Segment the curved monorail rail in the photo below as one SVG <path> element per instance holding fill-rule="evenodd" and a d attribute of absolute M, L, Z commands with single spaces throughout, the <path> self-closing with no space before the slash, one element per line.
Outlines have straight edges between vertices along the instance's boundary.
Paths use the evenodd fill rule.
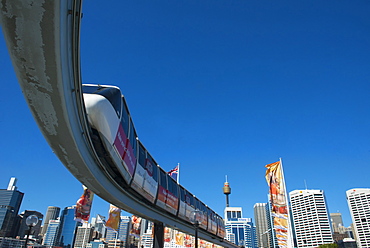
<path fill-rule="evenodd" d="M 39 127 L 50 146 L 59 159 L 76 178 L 103 199 L 127 211 L 157 223 L 161 222 L 167 225 L 191 234 L 194 232 L 194 227 L 187 221 L 168 211 L 164 211 L 155 204 L 149 204 L 138 197 L 129 190 L 125 190 L 124 186 L 114 178 L 114 173 L 108 169 L 96 150 L 96 144 L 91 137 L 92 130 L 87 118 L 81 80 L 79 42 L 82 1 L 78 0 L 57 0 L 49 1 L 37 0 L 33 1 L 21 0 L 5 0 L 0 2 L 0 20 L 10 56 L 20 85 L 28 105 Z M 219 245 L 232 248 L 237 246 L 204 229 L 199 229 L 199 237 Z M 132 178 L 128 185 L 132 183 Z"/>

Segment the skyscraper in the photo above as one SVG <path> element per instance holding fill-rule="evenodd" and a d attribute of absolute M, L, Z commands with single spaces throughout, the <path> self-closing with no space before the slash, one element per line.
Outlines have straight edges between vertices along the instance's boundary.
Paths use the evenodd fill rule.
<path fill-rule="evenodd" d="M 328 210 L 323 190 L 295 190 L 289 193 L 296 236 L 298 247 L 316 247 L 322 244 L 326 244 L 333 243 L 332 232 L 330 223 Z"/>
<path fill-rule="evenodd" d="M 267 203 L 256 203 L 254 206 L 254 214 L 256 229 L 256 234 L 258 242 L 258 247 L 274 247 L 273 243 L 274 241 L 273 236 L 274 234 L 272 226 L 270 213 L 269 206 Z"/>
<path fill-rule="evenodd" d="M 47 210 L 46 216 L 45 217 L 43 226 L 41 231 L 41 235 L 44 236 L 45 232 L 46 233 L 48 226 L 50 220 L 55 220 L 59 217 L 60 209 L 59 207 L 53 206 L 49 206 Z"/>
<path fill-rule="evenodd" d="M 333 229 L 334 232 L 339 232 L 338 226 L 343 226 L 342 216 L 341 213 L 330 213 L 330 216 Z"/>
<path fill-rule="evenodd" d="M 333 239 L 337 242 L 349 237 L 347 233 L 347 227 L 346 229 L 343 225 L 342 217 L 341 213 L 330 213 L 331 222 L 333 230 Z"/>
<path fill-rule="evenodd" d="M 53 246 L 57 245 L 58 241 L 58 233 L 60 224 L 60 220 L 49 220 L 48 227 L 44 235 L 44 238 L 42 244 L 48 246 Z"/>
<path fill-rule="evenodd" d="M 83 225 L 79 222 L 74 221 L 74 215 L 76 206 L 70 206 L 72 207 L 67 207 L 62 211 L 60 219 L 60 225 L 58 235 L 58 241 L 61 247 L 68 248 L 74 247 L 73 246 L 75 239 L 75 235 L 77 231 L 77 227 Z"/>
<path fill-rule="evenodd" d="M 17 218 L 19 210 L 24 195 L 25 194 L 17 190 L 16 184 L 17 178 L 11 178 L 7 189 L 0 189 L 0 233 L 1 237 L 5 236 L 10 237 L 15 237 L 17 233 L 16 229 L 17 225 L 16 225 L 18 218 Z"/>
<path fill-rule="evenodd" d="M 251 218 L 242 218 L 242 207 L 225 207 L 225 219 L 226 239 L 231 242 L 239 246 L 245 246 L 243 247 L 253 248 L 257 247 L 257 241 L 255 233 L 255 228 L 253 225 Z"/>
<path fill-rule="evenodd" d="M 118 239 L 119 239 L 124 242 L 125 245 L 127 241 L 127 238 L 129 230 L 131 223 L 131 218 L 128 216 L 121 216 L 121 221 L 119 227 L 119 232 Z"/>
<path fill-rule="evenodd" d="M 107 228 L 106 235 L 106 241 L 118 239 L 119 231 L 119 227 L 117 231 L 110 228 Z"/>
<path fill-rule="evenodd" d="M 142 219 L 141 223 L 140 246 L 145 248 L 149 248 L 153 247 L 153 232 L 152 234 L 153 228 L 153 222 L 143 219 Z"/>
<path fill-rule="evenodd" d="M 131 225 L 131 217 L 127 216 L 120 216 L 119 224 L 118 229 L 117 231 L 110 228 L 107 228 L 106 236 L 106 240 L 108 241 L 111 240 L 115 240 L 117 239 L 123 241 L 125 245 L 126 243 L 130 225 Z"/>
<path fill-rule="evenodd" d="M 369 232 L 370 228 L 370 188 L 357 188 L 346 191 L 347 201 L 350 211 L 353 223 L 355 235 L 357 243 L 358 248 L 370 247 L 370 236 Z"/>
<path fill-rule="evenodd" d="M 83 225 L 78 227 L 77 230 L 74 245 L 73 247 L 76 248 L 84 248 L 92 239 L 94 228 L 88 223 L 84 223 Z"/>
<path fill-rule="evenodd" d="M 92 217 L 91 219 L 91 223 L 93 226 L 95 231 L 99 233 L 100 233 L 101 237 L 104 238 L 105 238 L 107 229 L 105 225 L 105 217 L 98 214 L 97 217 Z"/>

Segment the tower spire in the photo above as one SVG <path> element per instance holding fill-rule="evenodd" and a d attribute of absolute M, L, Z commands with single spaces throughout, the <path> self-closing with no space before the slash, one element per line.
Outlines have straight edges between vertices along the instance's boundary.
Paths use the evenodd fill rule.
<path fill-rule="evenodd" d="M 226 182 L 224 183 L 223 192 L 226 196 L 226 207 L 229 207 L 229 194 L 231 194 L 231 189 L 227 180 L 227 174 L 226 176 Z"/>

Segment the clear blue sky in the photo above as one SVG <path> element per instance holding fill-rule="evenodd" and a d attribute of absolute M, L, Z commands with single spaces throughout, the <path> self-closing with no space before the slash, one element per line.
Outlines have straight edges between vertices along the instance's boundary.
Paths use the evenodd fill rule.
<path fill-rule="evenodd" d="M 288 192 L 297 189 L 315 189 L 321 189 L 325 191 L 330 212 L 342 212 L 345 226 L 351 223 L 345 195 L 346 190 L 357 187 L 370 187 L 370 119 L 369 115 L 370 97 L 370 1 L 318 1 L 182 0 L 137 1 L 104 2 L 98 1 L 84 1 L 81 39 L 82 75 L 84 83 L 110 84 L 119 86 L 125 95 L 140 139 L 163 168 L 168 171 L 180 163 L 180 183 L 223 216 L 225 203 L 222 187 L 227 174 L 232 190 L 230 205 L 243 207 L 244 217 L 253 217 L 253 204 L 267 201 L 268 188 L 264 178 L 265 166 L 282 158 Z M 35 124 L 16 79 L 2 36 L 0 42 L 0 68 L 3 93 L 0 99 L 1 159 L 0 188 L 6 188 L 10 177 L 17 177 L 19 190 L 26 193 L 20 210 L 37 210 L 45 213 L 48 206 L 55 205 L 63 208 L 74 204 L 82 192 L 81 186 L 54 155 Z M 93 206 L 93 215 L 98 213 L 107 216 L 109 204 L 96 197 Z"/>

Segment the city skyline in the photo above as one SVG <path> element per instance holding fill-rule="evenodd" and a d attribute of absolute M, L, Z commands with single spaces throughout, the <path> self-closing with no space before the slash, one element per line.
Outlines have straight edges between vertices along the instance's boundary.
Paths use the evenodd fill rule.
<path fill-rule="evenodd" d="M 268 187 L 264 177 L 266 164 L 275 162 L 282 158 L 288 192 L 298 189 L 320 189 L 325 191 L 330 212 L 342 212 L 345 227 L 351 223 L 345 192 L 352 188 L 368 188 L 370 121 L 367 108 L 370 102 L 368 95 L 370 76 L 368 72 L 370 54 L 369 45 L 370 37 L 366 24 L 370 22 L 369 5 L 364 0 L 355 5 L 346 2 L 336 3 L 324 3 L 317 1 L 306 3 L 290 1 L 286 3 L 234 1 L 199 2 L 195 1 L 176 3 L 161 1 L 155 4 L 138 1 L 134 3 L 118 3 L 112 8 L 91 2 L 84 2 L 81 39 L 82 82 L 87 83 L 111 84 L 120 86 L 126 97 L 140 139 L 159 164 L 168 171 L 181 164 L 180 183 L 221 215 L 226 205 L 222 189 L 226 174 L 231 187 L 230 205 L 243 207 L 245 216 L 253 217 L 253 204 L 267 202 Z M 3 35 L 0 39 L 0 56 L 1 74 L 6 85 L 0 106 L 3 117 L 0 122 L 3 133 L 1 143 L 3 172 L 0 176 L 1 188 L 5 188 L 10 177 L 18 177 L 18 189 L 25 194 L 20 211 L 31 210 L 45 212 L 48 206 L 64 207 L 74 205 L 82 192 L 81 184 L 69 173 L 52 152 L 36 125 L 26 104 L 7 53 Z M 109 204 L 95 196 L 92 213 L 108 216 Z"/>
<path fill-rule="evenodd" d="M 346 230 L 338 230 L 342 227 L 342 221 L 341 214 L 335 213 L 329 213 L 326 204 L 325 196 L 323 190 L 295 190 L 289 193 L 291 204 L 291 212 L 298 245 L 300 247 L 308 247 L 325 243 L 329 244 L 334 242 L 334 232 L 340 233 L 347 232 Z M 267 215 L 271 214 L 266 204 L 257 203 L 254 207 L 256 221 L 256 225 L 253 224 L 252 218 L 245 217 L 242 213 L 242 207 L 226 207 L 224 214 L 225 217 L 226 239 L 236 244 L 248 247 L 257 247 L 257 238 L 268 232 L 269 228 L 272 223 L 261 224 L 266 217 L 267 222 L 272 221 Z M 58 243 L 60 239 L 65 241 L 73 239 L 72 237 L 65 239 L 60 237 L 66 235 L 70 235 L 72 230 L 82 226 L 80 222 L 74 219 L 75 213 L 74 211 L 75 207 L 65 207 L 59 219 L 57 218 L 60 208 L 53 206 L 49 206 L 46 213 L 45 222 L 50 218 L 49 226 L 43 240 L 43 245 L 53 245 Z M 356 188 L 346 192 L 351 213 L 356 223 L 354 233 L 355 237 L 360 238 L 357 242 L 366 243 L 365 239 L 366 231 L 368 227 L 367 215 L 370 191 L 370 189 L 362 189 Z M 36 211 L 25 210 L 20 216 L 22 220 L 15 231 L 19 234 L 12 234 L 23 237 L 27 228 L 25 222 L 26 217 L 36 214 L 40 220 L 34 228 L 36 233 L 41 233 L 45 226 L 41 226 L 41 222 L 44 214 Z M 17 178 L 11 178 L 7 189 L 0 189 L 1 193 L 2 204 L 13 198 L 14 194 L 23 194 L 23 192 L 18 191 L 16 186 Z M 85 228 L 94 226 L 99 222 L 104 224 L 105 217 L 98 215 L 89 219 L 89 223 L 86 222 Z M 84 231 L 79 230 L 76 235 L 76 240 L 79 239 L 78 243 L 89 242 L 92 233 L 85 238 Z M 18 199 L 16 205 L 11 207 L 17 209 L 21 203 Z M 125 217 L 121 215 L 121 220 L 129 220 L 130 217 Z M 67 234 L 62 230 L 70 230 Z M 262 208 L 256 212 L 256 207 Z M 337 236 L 341 242 L 343 238 Z M 15 215 L 19 211 L 13 211 Z"/>
<path fill-rule="evenodd" d="M 45 218 L 43 221 L 43 225 L 46 224 L 47 226 L 46 220 L 51 219 L 55 220 L 58 216 L 59 219 L 59 213 L 60 209 L 74 207 L 78 199 L 77 199 L 75 203 L 67 205 L 60 206 L 56 206 L 48 205 L 46 211 L 39 210 L 35 210 L 32 208 L 27 209 L 22 207 L 22 201 L 18 213 L 20 214 L 26 211 L 40 211 L 40 213 L 44 214 Z M 94 201 L 93 202 L 89 219 L 89 223 L 91 223 L 92 218 L 95 218 L 99 215 L 106 218 L 110 215 L 107 211 L 106 215 L 105 213 L 93 211 Z M 15 183 L 17 182 L 17 178 L 12 177 L 9 182 L 8 187 L 3 189 L 4 190 L 8 189 L 12 187 L 16 189 L 20 193 L 25 195 L 26 193 L 19 190 Z M 320 190 L 298 189 L 300 190 L 295 190 L 288 192 L 288 194 L 298 192 L 315 192 L 317 191 L 324 192 L 324 190 Z M 253 208 L 254 214 L 250 216 L 244 218 L 250 218 L 254 220 L 256 212 L 255 207 L 259 204 L 268 204 L 268 202 L 261 203 L 255 203 Z M 346 194 L 351 191 L 362 190 L 368 191 L 370 188 L 352 188 L 347 191 Z M 228 206 L 230 207 L 225 206 L 224 211 L 224 215 L 227 209 L 231 209 L 235 208 L 239 209 L 244 208 L 239 206 Z M 128 212 L 123 211 L 121 216 L 128 215 L 132 215 Z M 342 213 L 338 212 L 328 212 L 334 215 L 339 213 L 342 218 Z M 51 213 L 48 212 L 57 212 L 52 214 L 54 217 L 51 218 L 47 216 Z M 350 227 L 352 222 L 348 225 L 344 227 Z M 97 197 L 99 201 L 105 201 Z M 348 211 L 350 211 L 350 207 L 348 205 Z M 223 217 L 227 219 L 227 216 L 221 216 Z M 290 202 L 289 200 L 289 204 L 291 204 Z M 327 216 L 330 217 L 330 215 Z M 42 231 L 39 232 L 42 233 Z M 94 198 L 95 200 L 95 195 Z"/>

